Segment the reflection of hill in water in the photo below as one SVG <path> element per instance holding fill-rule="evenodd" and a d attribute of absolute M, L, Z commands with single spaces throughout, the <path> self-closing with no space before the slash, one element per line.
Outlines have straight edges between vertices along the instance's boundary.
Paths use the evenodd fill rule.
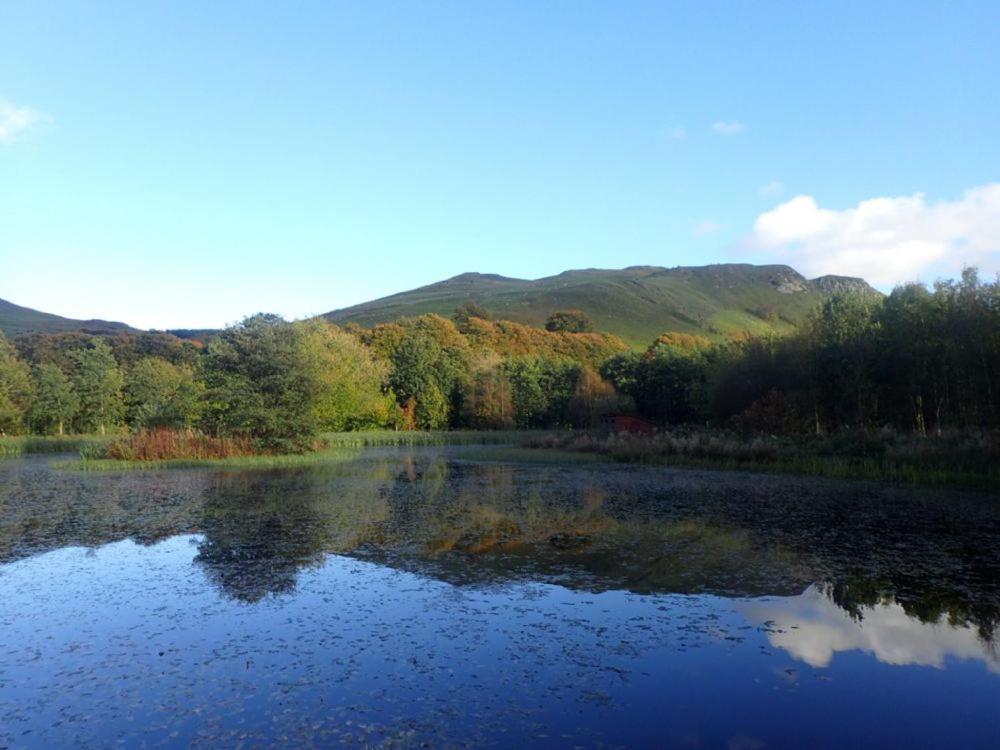
<path fill-rule="evenodd" d="M 797 478 L 647 469 L 623 466 L 545 466 L 464 462 L 462 449 L 371 451 L 358 460 L 293 470 L 132 472 L 120 475 L 51 472 L 38 458 L 0 464 L 0 559 L 6 560 L 69 545 L 96 546 L 127 537 L 146 543 L 192 530 L 203 535 L 197 560 L 210 580 L 229 596 L 248 601 L 293 590 L 299 569 L 321 562 L 325 553 L 349 554 L 457 584 L 491 585 L 516 580 L 540 580 L 588 590 L 624 589 L 640 593 L 713 593 L 727 596 L 794 595 L 817 581 L 828 585 L 829 598 L 849 614 L 863 615 L 865 607 L 892 597 L 911 616 L 930 622 L 942 616 L 975 624 L 985 636 L 995 630 L 1000 600 L 999 512 L 990 499 Z"/>

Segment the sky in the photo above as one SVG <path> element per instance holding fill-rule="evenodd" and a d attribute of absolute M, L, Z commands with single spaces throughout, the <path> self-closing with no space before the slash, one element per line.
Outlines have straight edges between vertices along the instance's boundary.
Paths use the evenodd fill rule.
<path fill-rule="evenodd" d="M 990 276 L 1000 268 L 1000 2 L 946 2 L 487 2 L 65 2 L 6 0 L 0 4 L 0 299 L 71 317 L 122 320 L 142 328 L 216 327 L 262 310 L 297 319 L 473 271 L 533 279 L 574 268 L 731 262 L 787 263 L 807 275 L 861 275 L 884 290 L 903 282 L 954 276 L 968 263 Z"/>

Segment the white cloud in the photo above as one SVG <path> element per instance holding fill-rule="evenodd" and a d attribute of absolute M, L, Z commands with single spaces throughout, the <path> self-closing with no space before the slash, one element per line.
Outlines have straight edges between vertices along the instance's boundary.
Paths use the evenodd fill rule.
<path fill-rule="evenodd" d="M 758 216 L 747 244 L 751 249 L 764 252 L 793 266 L 808 276 L 831 274 L 860 276 L 880 286 L 938 276 L 955 276 L 964 265 L 978 265 L 987 275 L 1000 269 L 1000 182 L 968 189 L 958 200 L 929 203 L 923 194 L 870 199 L 843 210 L 822 209 L 812 196 L 800 195 Z"/>
<path fill-rule="evenodd" d="M 694 227 L 692 232 L 695 237 L 701 237 L 716 233 L 722 228 L 719 224 L 710 220 L 704 220 Z"/>
<path fill-rule="evenodd" d="M 711 129 L 714 133 L 727 136 L 736 135 L 744 132 L 748 128 L 745 124 L 739 121 L 718 121 L 712 124 Z"/>
<path fill-rule="evenodd" d="M 685 139 L 687 134 L 685 128 L 680 126 L 676 126 L 668 130 L 666 134 L 668 138 L 675 140 L 681 140 Z"/>
<path fill-rule="evenodd" d="M 781 194 L 784 188 L 783 183 L 775 180 L 764 185 L 758 190 L 758 194 L 762 196 L 776 196 Z"/>
<path fill-rule="evenodd" d="M 0 144 L 11 142 L 18 134 L 45 119 L 44 115 L 28 107 L 17 105 L 5 99 L 0 99 Z"/>
<path fill-rule="evenodd" d="M 861 651 L 872 655 L 880 662 L 893 665 L 921 665 L 943 668 L 949 658 L 982 661 L 991 671 L 1000 672 L 998 656 L 982 641 L 974 628 L 950 624 L 946 617 L 937 622 L 923 622 L 906 614 L 901 605 L 894 602 L 880 604 L 864 609 L 861 621 L 853 619 L 815 587 L 810 587 L 801 596 L 770 602 L 754 602 L 744 605 L 743 610 L 752 621 L 769 624 L 768 639 L 771 644 L 813 667 L 819 668 L 828 667 L 838 652 Z"/>

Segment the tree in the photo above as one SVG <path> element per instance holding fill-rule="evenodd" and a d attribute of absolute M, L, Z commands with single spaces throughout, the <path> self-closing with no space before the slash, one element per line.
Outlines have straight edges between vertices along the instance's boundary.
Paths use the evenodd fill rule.
<path fill-rule="evenodd" d="M 549 404 L 549 395 L 542 386 L 543 361 L 538 357 L 522 356 L 506 359 L 503 364 L 503 370 L 511 389 L 512 405 L 516 426 L 522 429 L 545 426 Z"/>
<path fill-rule="evenodd" d="M 600 366 L 600 375 L 611 383 L 620 392 L 635 397 L 637 391 L 640 365 L 642 360 L 638 352 L 630 351 L 610 357 Z"/>
<path fill-rule="evenodd" d="M 317 405 L 317 419 L 321 429 L 335 431 L 365 429 L 389 426 L 396 418 L 395 396 L 388 387 L 389 369 L 385 362 L 374 358 L 372 352 L 353 336 L 324 321 L 315 320 L 303 324 L 309 353 L 318 371 L 321 387 Z"/>
<path fill-rule="evenodd" d="M 69 379 L 57 365 L 45 363 L 36 366 L 33 371 L 34 388 L 33 398 L 28 415 L 28 420 L 32 430 L 36 432 L 46 434 L 54 432 L 60 436 L 64 434 L 66 424 L 70 422 L 76 414 L 81 402 Z"/>
<path fill-rule="evenodd" d="M 146 357 L 138 361 L 127 371 L 124 386 L 125 420 L 131 427 L 143 429 L 157 427 L 190 428 L 197 422 L 201 407 L 202 385 L 196 381 L 194 371 L 188 366 L 174 364 L 159 357 Z"/>
<path fill-rule="evenodd" d="M 25 427 L 25 417 L 31 401 L 31 386 L 30 367 L 18 357 L 15 349 L 0 331 L 0 434 L 19 433 Z"/>
<path fill-rule="evenodd" d="M 605 415 L 618 413 L 628 408 L 626 401 L 616 391 L 612 384 L 600 377 L 600 375 L 588 368 L 583 368 L 576 386 L 573 397 L 569 405 L 569 410 L 574 426 L 586 428 L 597 427 Z"/>
<path fill-rule="evenodd" d="M 315 359 L 310 354 L 304 325 L 286 322 L 277 315 L 258 314 L 226 329 L 211 342 L 203 360 L 202 375 L 206 390 L 206 405 L 201 424 L 217 434 L 251 437 L 263 450 L 292 451 L 307 449 L 317 437 L 319 425 L 318 410 L 323 384 Z"/>
<path fill-rule="evenodd" d="M 89 347 L 69 353 L 73 368 L 72 376 L 74 387 L 80 400 L 79 410 L 76 418 L 78 431 L 83 432 L 99 431 L 103 436 L 109 427 L 114 427 L 121 423 L 124 407 L 122 395 L 123 377 L 109 345 L 103 339 L 94 339 Z"/>
<path fill-rule="evenodd" d="M 514 424 L 514 410 L 511 385 L 502 366 L 500 358 L 495 355 L 490 355 L 476 362 L 471 372 L 462 405 L 464 420 L 472 427 L 482 429 L 510 429 Z"/>
<path fill-rule="evenodd" d="M 594 327 L 588 316 L 582 310 L 565 310 L 555 312 L 547 318 L 545 329 L 551 332 L 585 333 L 594 331 Z"/>
<path fill-rule="evenodd" d="M 443 357 L 440 347 L 434 339 L 427 336 L 410 336 L 405 338 L 393 354 L 390 384 L 401 404 L 405 405 L 411 401 L 416 428 L 422 429 L 446 429 L 449 423 L 449 405 L 441 387 L 442 373 L 436 368 Z"/>
<path fill-rule="evenodd" d="M 471 320 L 476 319 L 487 321 L 491 320 L 491 317 L 487 310 L 475 301 L 470 299 L 459 305 L 455 310 L 453 315 L 453 319 L 460 330 L 465 332 L 468 327 Z"/>
<path fill-rule="evenodd" d="M 468 376 L 473 355 L 468 342 L 451 321 L 438 315 L 429 314 L 410 319 L 403 319 L 393 326 L 377 326 L 372 335 L 373 346 L 386 355 L 390 366 L 389 383 L 401 407 L 413 417 L 413 426 L 422 429 L 445 429 L 453 424 L 461 412 L 462 386 Z"/>
<path fill-rule="evenodd" d="M 835 294 L 824 303 L 818 313 L 809 319 L 806 335 L 811 336 L 814 355 L 813 377 L 816 384 L 818 400 L 830 423 L 841 422 L 859 428 L 865 427 L 877 417 L 877 399 L 872 378 L 873 347 L 877 325 L 874 313 L 876 304 L 869 295 L 860 293 Z"/>

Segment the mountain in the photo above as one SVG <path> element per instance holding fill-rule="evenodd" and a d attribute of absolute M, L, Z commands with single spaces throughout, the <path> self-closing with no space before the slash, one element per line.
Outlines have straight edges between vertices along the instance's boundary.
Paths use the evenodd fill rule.
<path fill-rule="evenodd" d="M 493 274 L 465 273 L 444 281 L 325 314 L 332 321 L 366 326 L 430 312 L 450 317 L 458 305 L 473 299 L 495 317 L 541 327 L 556 310 L 580 309 L 588 314 L 597 330 L 616 334 L 632 345 L 643 348 L 665 331 L 679 331 L 718 339 L 735 332 L 789 332 L 811 310 L 832 294 L 843 292 L 879 293 L 861 279 L 828 275 L 810 281 L 788 266 L 774 265 L 724 264 L 694 267 L 635 266 L 618 270 L 572 270 L 537 280 L 516 279 Z M 0 329 L 9 337 L 31 332 L 52 333 L 79 331 L 90 333 L 138 332 L 125 323 L 100 320 L 73 320 L 0 300 Z M 208 338 L 215 332 L 208 330 L 168 330 L 180 338 Z"/>
<path fill-rule="evenodd" d="M 598 330 L 617 334 L 634 346 L 645 346 L 665 331 L 677 331 L 715 338 L 742 331 L 786 333 L 803 320 L 806 314 L 833 293 L 849 290 L 880 294 L 861 279 L 833 276 L 809 280 L 790 267 L 781 265 L 722 264 L 697 267 L 674 267 L 635 266 L 617 270 L 574 270 L 535 280 L 514 279 L 493 274 L 466 273 L 438 283 L 328 313 L 324 316 L 335 322 L 366 326 L 430 312 L 450 316 L 458 305 L 472 299 L 495 317 L 541 327 L 554 310 L 583 309 Z"/>
<path fill-rule="evenodd" d="M 37 332 L 44 333 L 82 332 L 96 334 L 133 332 L 137 330 L 124 323 L 94 319 L 90 320 L 77 320 L 39 311 L 0 299 L 0 329 L 9 338 L 25 333 Z"/>

